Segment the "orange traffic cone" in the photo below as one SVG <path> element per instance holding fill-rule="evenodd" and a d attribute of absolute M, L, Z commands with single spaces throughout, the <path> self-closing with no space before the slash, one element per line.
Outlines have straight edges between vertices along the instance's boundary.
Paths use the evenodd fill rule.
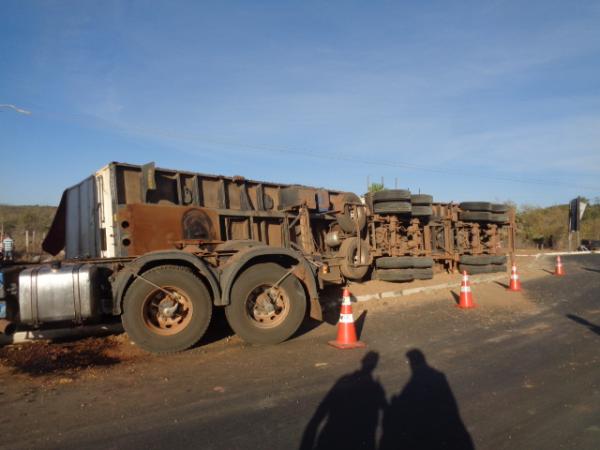
<path fill-rule="evenodd" d="M 555 271 L 554 275 L 558 276 L 562 276 L 565 275 L 565 274 L 561 260 L 560 256 L 557 256 Z"/>
<path fill-rule="evenodd" d="M 513 291 L 521 291 L 521 284 L 519 276 L 517 272 L 517 268 L 515 264 L 513 262 L 511 271 L 510 282 L 508 290 Z"/>
<path fill-rule="evenodd" d="M 350 293 L 346 287 L 343 292 L 343 299 L 340 317 L 338 324 L 338 332 L 336 341 L 329 341 L 329 345 L 333 346 L 340 349 L 349 349 L 366 347 L 366 344 L 358 340 L 356 334 L 350 297 Z"/>
<path fill-rule="evenodd" d="M 474 303 L 471 289 L 467 272 L 463 270 L 463 276 L 461 284 L 460 298 L 457 307 L 464 309 L 468 309 L 475 308 L 476 305 Z"/>

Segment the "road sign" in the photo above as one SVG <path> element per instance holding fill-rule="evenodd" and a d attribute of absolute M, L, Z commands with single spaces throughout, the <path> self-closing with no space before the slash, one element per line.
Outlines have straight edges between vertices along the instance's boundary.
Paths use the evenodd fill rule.
<path fill-rule="evenodd" d="M 581 227 L 581 221 L 584 212 L 587 206 L 587 203 L 582 201 L 580 196 L 570 201 L 569 218 L 569 232 L 579 231 Z"/>

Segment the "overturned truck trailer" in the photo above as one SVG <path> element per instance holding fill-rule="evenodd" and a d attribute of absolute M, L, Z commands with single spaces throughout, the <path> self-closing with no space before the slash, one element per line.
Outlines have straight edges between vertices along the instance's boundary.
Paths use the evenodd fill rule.
<path fill-rule="evenodd" d="M 253 181 L 238 177 L 227 177 L 155 168 L 153 163 L 141 166 L 113 162 L 64 193 L 43 248 L 53 255 L 65 254 L 49 264 L 14 264 L 2 268 L 3 286 L 0 302 L 4 305 L 6 329 L 101 322 L 119 317 L 131 339 L 144 349 L 158 353 L 184 350 L 198 342 L 208 328 L 214 308 L 223 306 L 230 326 L 242 339 L 254 343 L 278 343 L 294 334 L 307 314 L 321 320 L 320 290 L 327 284 L 362 279 L 369 275 L 395 281 L 432 277 L 434 270 L 452 270 L 469 263 L 460 258 L 471 257 L 478 267 L 491 258 L 505 258 L 506 247 L 501 248 L 500 231 L 512 230 L 510 219 L 493 224 L 481 215 L 468 222 L 459 204 L 425 204 L 423 196 L 407 199 L 402 211 L 388 209 L 395 191 L 379 192 L 365 202 L 352 193 L 302 186 Z M 381 198 L 387 198 L 387 208 L 381 208 Z"/>

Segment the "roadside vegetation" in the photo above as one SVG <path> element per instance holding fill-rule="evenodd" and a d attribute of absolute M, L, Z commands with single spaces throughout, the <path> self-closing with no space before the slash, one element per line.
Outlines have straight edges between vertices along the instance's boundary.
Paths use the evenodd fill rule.
<path fill-rule="evenodd" d="M 56 210 L 55 206 L 23 205 L 4 205 L 0 204 L 0 231 L 11 236 L 15 242 L 15 248 L 18 253 L 23 253 L 29 246 L 29 253 L 33 254 L 37 254 L 41 253 L 41 243 L 50 226 Z"/>
<path fill-rule="evenodd" d="M 516 217 L 517 227 L 518 246 L 529 247 L 564 249 L 568 248 L 568 228 L 569 206 L 565 204 L 552 206 L 544 208 L 526 205 L 517 208 L 517 213 Z M 580 239 L 600 240 L 600 198 L 596 198 L 591 202 L 587 199 L 583 199 L 588 205 L 584 213 L 581 224 Z"/>

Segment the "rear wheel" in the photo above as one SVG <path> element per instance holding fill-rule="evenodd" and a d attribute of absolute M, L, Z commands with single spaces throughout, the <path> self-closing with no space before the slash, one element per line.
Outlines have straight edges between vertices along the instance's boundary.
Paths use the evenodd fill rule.
<path fill-rule="evenodd" d="M 411 203 L 407 201 L 382 201 L 384 202 L 375 203 L 373 207 L 374 212 L 378 214 L 398 214 L 411 213 L 412 209 Z"/>
<path fill-rule="evenodd" d="M 336 218 L 342 230 L 348 233 L 355 233 L 357 229 L 362 232 L 366 224 L 367 216 L 366 211 L 364 206 L 357 205 L 355 204 L 360 202 L 360 198 L 354 194 L 345 194 L 344 201 L 352 203 L 356 205 L 349 204 L 345 204 L 341 212 L 337 214 Z"/>
<path fill-rule="evenodd" d="M 413 268 L 415 269 L 410 269 L 414 277 L 414 279 L 419 280 L 431 279 L 434 277 L 434 273 L 432 268 Z"/>
<path fill-rule="evenodd" d="M 373 273 L 373 279 L 384 281 L 395 282 L 404 282 L 413 281 L 415 278 L 412 269 L 376 269 Z"/>
<path fill-rule="evenodd" d="M 210 322 L 212 311 L 212 303 L 208 290 L 199 278 L 188 268 L 176 266 L 160 266 L 144 273 L 134 281 L 127 291 L 124 299 L 122 320 L 124 328 L 133 342 L 143 349 L 155 353 L 165 353 L 182 351 L 196 344 L 204 334 Z"/>
<path fill-rule="evenodd" d="M 364 206 L 345 205 L 342 212 L 339 213 L 336 218 L 340 227 L 347 233 L 353 234 L 358 230 L 359 232 L 363 230 L 366 224 L 366 212 Z"/>
<path fill-rule="evenodd" d="M 340 266 L 340 270 L 342 274 L 345 277 L 352 280 L 360 280 L 365 276 L 369 268 L 369 246 L 363 241 L 356 237 L 344 239 L 341 245 L 338 254 L 342 259 Z M 360 256 L 359 253 L 359 245 L 360 247 Z"/>
<path fill-rule="evenodd" d="M 507 261 L 507 256 L 505 255 L 492 255 L 491 258 L 491 262 L 492 264 L 501 265 L 506 265 Z"/>
<path fill-rule="evenodd" d="M 459 264 L 458 268 L 460 272 L 466 271 L 470 275 L 489 273 L 500 272 L 506 272 L 506 265 L 493 264 L 485 265 L 479 265 Z"/>
<path fill-rule="evenodd" d="M 306 298 L 304 290 L 300 282 L 292 273 L 283 278 L 288 270 L 275 263 L 255 264 L 240 274 L 232 287 L 230 304 L 225 308 L 227 320 L 233 330 L 246 342 L 258 344 L 274 344 L 282 342 L 292 336 L 299 328 L 304 318 L 306 311 Z M 278 286 L 274 285 L 282 279 Z"/>
<path fill-rule="evenodd" d="M 433 197 L 431 195 L 425 194 L 414 194 L 412 195 L 411 196 L 411 203 L 414 205 L 422 205 L 429 206 L 431 205 L 433 201 Z"/>
<path fill-rule="evenodd" d="M 411 198 L 411 194 L 409 190 L 399 189 L 384 189 L 386 190 L 377 191 L 372 194 L 372 199 L 373 203 L 385 202 L 390 201 L 405 201 L 410 202 Z"/>
<path fill-rule="evenodd" d="M 460 208 L 465 211 L 486 211 L 488 212 L 492 210 L 491 208 L 492 206 L 490 202 L 463 202 L 459 204 Z"/>
<path fill-rule="evenodd" d="M 508 216 L 507 214 L 499 213 L 492 213 L 490 218 L 490 222 L 499 223 L 504 223 L 508 222 Z"/>
<path fill-rule="evenodd" d="M 487 222 L 491 221 L 492 217 L 492 213 L 483 211 L 466 211 L 458 213 L 460 220 L 470 222 Z"/>
<path fill-rule="evenodd" d="M 416 205 L 412 205 L 411 211 L 412 215 L 412 216 L 419 217 L 428 217 L 432 215 L 433 213 L 432 207 L 430 206 Z"/>
<path fill-rule="evenodd" d="M 509 208 L 508 205 L 504 204 L 496 204 L 492 203 L 490 208 L 492 212 L 499 213 L 507 213 Z"/>
<path fill-rule="evenodd" d="M 460 255 L 460 263 L 467 265 L 471 265 L 482 266 L 486 265 L 493 264 L 493 257 L 490 255 Z"/>
<path fill-rule="evenodd" d="M 375 264 L 377 268 L 388 269 L 419 268 L 431 268 L 434 263 L 433 259 L 429 257 L 419 257 L 404 256 L 400 257 L 381 257 L 375 260 Z"/>

